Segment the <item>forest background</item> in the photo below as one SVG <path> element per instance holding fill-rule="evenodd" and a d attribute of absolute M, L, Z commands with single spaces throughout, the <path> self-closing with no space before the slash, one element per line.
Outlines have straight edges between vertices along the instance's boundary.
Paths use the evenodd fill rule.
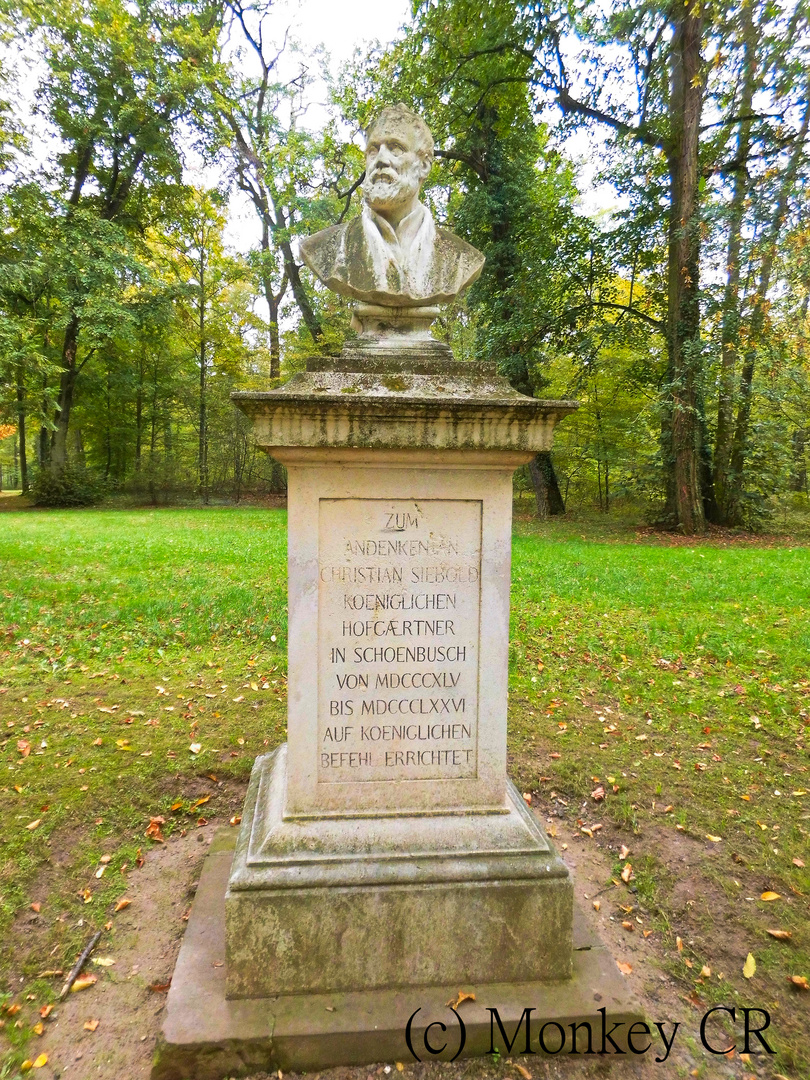
<path fill-rule="evenodd" d="M 46 504 L 77 505 L 108 496 L 140 502 L 236 499 L 285 489 L 283 469 L 255 451 L 247 421 L 229 403 L 231 389 L 271 388 L 316 355 L 336 355 L 350 331 L 347 303 L 320 287 L 298 261 L 297 238 L 359 213 L 363 177 L 362 130 L 382 105 L 401 100 L 426 116 L 436 138 L 436 163 L 423 193 L 437 219 L 484 251 L 488 260 L 479 282 L 436 325 L 460 360 L 494 360 L 517 389 L 535 396 L 577 398 L 582 406 L 557 432 L 553 457 L 541 454 L 517 481 L 534 489 L 538 514 L 622 504 L 691 535 L 716 525 L 761 527 L 778 507 L 808 508 L 810 225 L 807 214 L 810 155 L 810 3 L 761 0 L 684 4 L 649 2 L 516 3 L 505 0 L 430 0 L 417 4 L 396 42 L 359 52 L 333 77 L 318 54 L 293 41 L 269 0 L 0 0 L 0 480 Z M 251 209 L 255 242 L 245 255 L 228 247 L 228 216 L 236 198 Z M 589 132 L 599 160 L 584 172 L 566 153 L 573 132 Z M 592 181 L 608 186 L 614 197 L 611 212 L 587 212 L 581 194 Z"/>

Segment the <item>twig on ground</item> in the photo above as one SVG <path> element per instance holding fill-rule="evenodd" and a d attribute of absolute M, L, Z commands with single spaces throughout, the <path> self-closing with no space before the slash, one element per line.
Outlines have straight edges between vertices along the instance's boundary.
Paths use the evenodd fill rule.
<path fill-rule="evenodd" d="M 59 1000 L 63 1001 L 81 972 L 87 960 L 97 944 L 101 936 L 102 931 L 97 931 L 82 951 L 70 972 L 64 985 L 60 993 Z"/>

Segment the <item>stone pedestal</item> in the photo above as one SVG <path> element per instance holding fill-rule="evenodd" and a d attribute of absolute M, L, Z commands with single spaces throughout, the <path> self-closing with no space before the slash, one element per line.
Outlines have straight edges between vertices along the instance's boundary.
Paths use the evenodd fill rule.
<path fill-rule="evenodd" d="M 347 352 L 340 361 L 315 363 L 276 392 L 235 395 L 235 401 L 253 420 L 259 444 L 288 467 L 289 666 L 288 746 L 255 766 L 226 899 L 227 991 L 232 998 L 493 980 L 522 982 L 570 977 L 572 892 L 567 870 L 505 776 L 512 483 L 513 469 L 550 445 L 553 423 L 576 406 L 569 402 L 542 402 L 519 395 L 489 367 L 438 359 L 417 350 L 392 357 Z"/>
<path fill-rule="evenodd" d="M 466 1041 L 441 1055 L 490 1053 L 491 1006 L 513 1032 L 529 1006 L 550 1023 L 625 1022 L 639 1017 L 608 954 L 573 925 L 572 881 L 546 835 L 505 774 L 512 488 L 512 470 L 551 445 L 553 425 L 576 405 L 523 398 L 486 366 L 454 363 L 439 346 L 402 349 L 362 341 L 336 362 L 317 361 L 276 391 L 233 395 L 253 421 L 258 443 L 288 468 L 289 604 L 288 743 L 255 763 L 235 852 L 218 848 L 208 857 L 175 973 L 152 1080 L 213 1080 L 266 1068 L 306 1069 L 379 1060 L 412 1060 L 405 1029 L 414 1015 L 417 1042 L 440 1016 L 451 1026 L 456 1022 L 445 1003 L 463 989 L 477 996 L 465 1009 Z"/>

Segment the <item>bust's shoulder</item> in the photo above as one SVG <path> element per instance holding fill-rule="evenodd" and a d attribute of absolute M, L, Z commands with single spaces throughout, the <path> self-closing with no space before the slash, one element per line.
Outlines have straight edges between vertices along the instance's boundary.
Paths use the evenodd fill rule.
<path fill-rule="evenodd" d="M 485 260 L 483 253 L 466 241 L 447 229 L 436 226 L 436 246 L 441 255 L 447 258 L 462 259 L 466 264 L 482 266 Z"/>
<path fill-rule="evenodd" d="M 346 222 L 329 227 L 299 240 L 299 251 L 304 262 L 319 276 L 327 276 L 337 257 L 339 251 L 358 230 L 362 233 L 362 224 L 358 216 Z"/>

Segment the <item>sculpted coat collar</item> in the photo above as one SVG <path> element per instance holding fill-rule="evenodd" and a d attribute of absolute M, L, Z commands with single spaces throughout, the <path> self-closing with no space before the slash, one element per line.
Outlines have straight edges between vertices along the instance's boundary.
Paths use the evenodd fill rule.
<path fill-rule="evenodd" d="M 376 285 L 380 290 L 416 296 L 423 295 L 432 260 L 436 231 L 432 217 L 423 204 L 418 203 L 414 210 L 401 221 L 396 229 L 383 217 L 365 203 L 363 207 L 362 216 L 364 235 L 373 266 Z"/>
<path fill-rule="evenodd" d="M 479 251 L 447 230 L 437 227 L 428 209 L 421 202 L 394 230 L 388 222 L 365 205 L 360 215 L 346 223 L 328 228 L 300 241 L 300 253 L 305 263 L 327 287 L 338 293 L 366 303 L 386 306 L 416 307 L 450 302 L 479 276 L 485 258 Z"/>

